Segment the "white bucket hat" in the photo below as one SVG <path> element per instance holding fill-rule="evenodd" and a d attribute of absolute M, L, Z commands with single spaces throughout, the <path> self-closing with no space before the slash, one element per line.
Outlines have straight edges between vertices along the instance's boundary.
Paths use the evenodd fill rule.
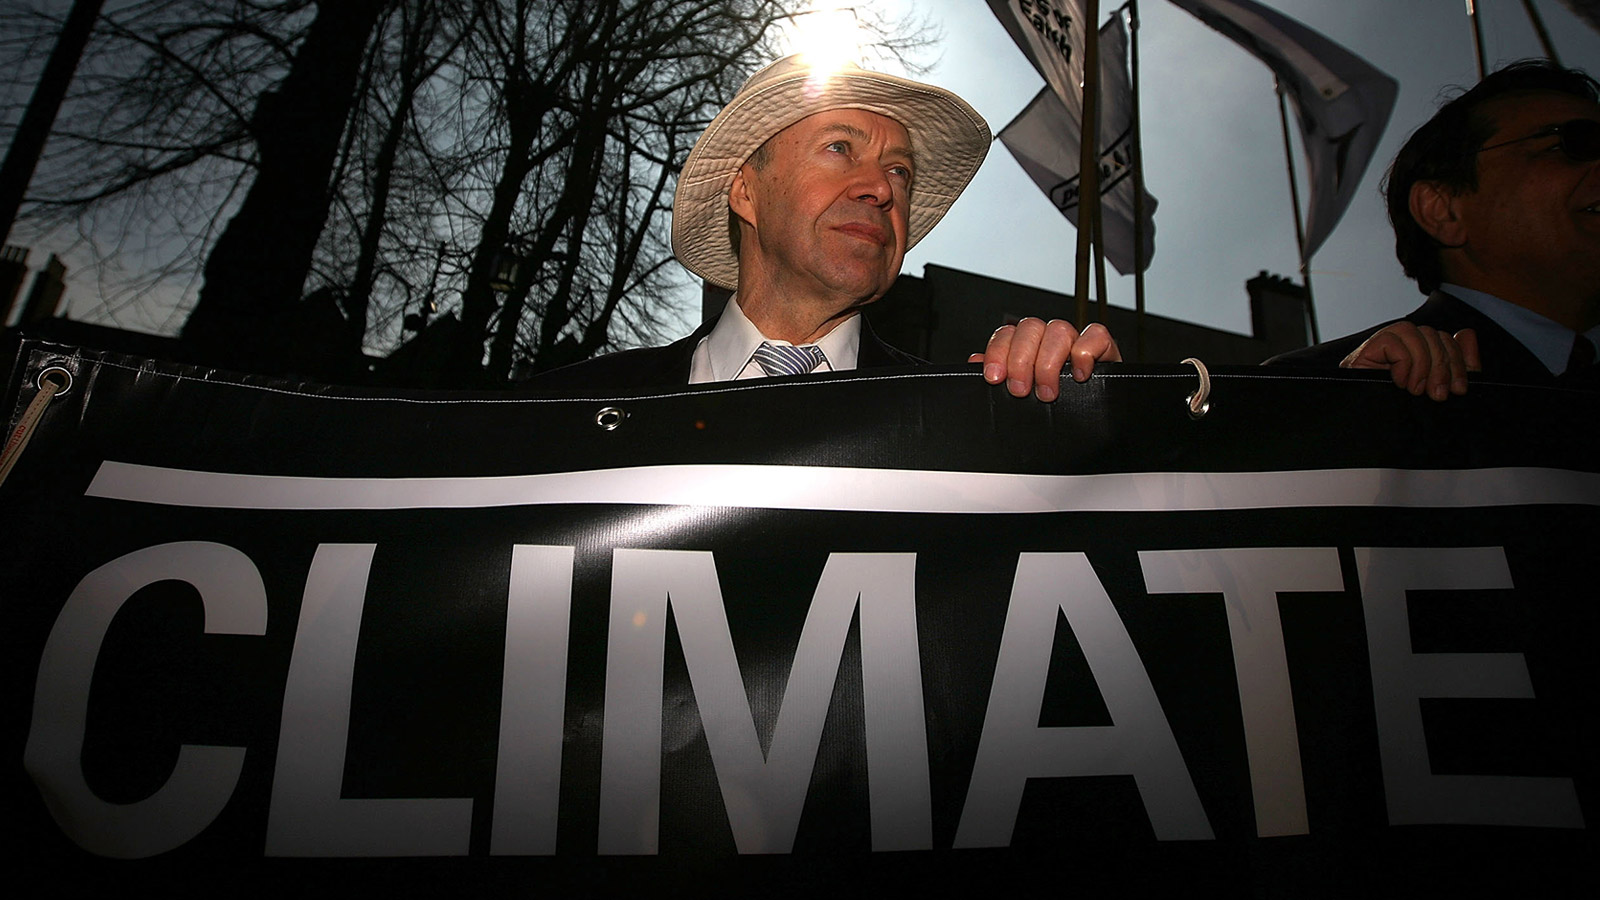
<path fill-rule="evenodd" d="M 815 113 L 838 108 L 858 108 L 892 118 L 907 129 L 916 158 L 909 213 L 908 250 L 936 225 L 976 173 L 989 148 L 991 136 L 987 123 L 970 105 L 948 90 L 851 65 L 822 75 L 796 55 L 777 60 L 755 73 L 713 120 L 692 149 L 679 176 L 673 204 L 672 247 L 676 257 L 686 268 L 713 284 L 730 289 L 737 288 L 738 261 L 729 236 L 728 199 L 734 174 L 761 145 L 784 129 Z"/>

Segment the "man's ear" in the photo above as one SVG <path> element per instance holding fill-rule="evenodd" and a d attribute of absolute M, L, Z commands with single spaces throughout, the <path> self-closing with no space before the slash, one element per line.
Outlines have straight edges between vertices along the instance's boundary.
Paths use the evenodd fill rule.
<path fill-rule="evenodd" d="M 1466 244 L 1466 228 L 1461 213 L 1461 194 L 1443 184 L 1435 181 L 1418 181 L 1412 185 L 1409 197 L 1409 211 L 1414 221 L 1427 233 L 1443 246 L 1449 248 L 1458 248 Z"/>
<path fill-rule="evenodd" d="M 756 212 L 752 189 L 745 173 L 751 168 L 747 164 L 741 166 L 734 174 L 729 196 L 729 207 L 737 217 L 752 226 L 756 225 Z"/>

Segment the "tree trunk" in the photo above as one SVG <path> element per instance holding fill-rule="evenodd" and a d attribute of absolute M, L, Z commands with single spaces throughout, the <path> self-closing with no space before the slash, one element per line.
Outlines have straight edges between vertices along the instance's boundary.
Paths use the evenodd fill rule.
<path fill-rule="evenodd" d="M 577 239 L 563 266 L 564 277 L 580 263 L 579 248 L 599 181 L 606 139 L 606 117 L 591 113 L 577 125 L 577 135 L 563 181 L 561 193 L 549 216 L 541 224 L 539 240 L 531 249 L 530 265 L 541 264 L 550 258 L 561 233 L 569 230 Z M 514 359 L 516 333 L 525 307 L 526 291 L 508 297 L 501 311 L 497 329 L 491 344 L 487 370 L 490 377 L 499 380 L 508 379 Z M 545 311 L 547 317 L 557 313 L 562 319 L 557 331 L 568 319 L 566 298 L 570 296 L 571 278 L 566 276 Z M 543 331 L 550 331 L 548 319 L 540 325 Z"/>
<path fill-rule="evenodd" d="M 318 360 L 288 360 L 290 349 L 335 344 L 338 336 L 295 333 L 295 312 L 329 208 L 329 181 L 341 136 L 346 126 L 367 41 L 388 0 L 344 0 L 322 3 L 283 83 L 259 98 L 252 124 L 259 148 L 259 171 L 239 210 L 222 233 L 206 262 L 204 286 L 182 334 L 193 354 L 206 362 L 250 371 L 283 372 L 288 367 L 313 368 Z"/>
<path fill-rule="evenodd" d="M 510 233 L 510 222 L 525 180 L 532 169 L 531 153 L 542 111 L 534 111 L 516 101 L 529 98 L 530 90 L 512 90 L 512 99 L 506 107 L 519 113 L 511 116 L 510 142 L 505 162 L 493 191 L 490 209 L 485 218 L 462 295 L 462 325 L 456 345 L 452 350 L 448 376 L 456 386 L 483 379 L 483 353 L 490 322 L 498 305 L 492 283 L 496 258 L 506 247 Z"/>
<path fill-rule="evenodd" d="M 624 240 L 613 266 L 605 300 L 599 311 L 584 330 L 576 351 L 578 359 L 586 359 L 594 355 L 609 339 L 609 324 L 626 293 L 630 274 L 635 270 L 644 239 L 653 227 L 671 171 L 663 165 L 658 171 L 649 202 L 644 207 L 643 217 L 630 232 L 624 217 L 618 216 L 617 226 Z M 554 347 L 555 335 L 548 337 Z"/>
<path fill-rule="evenodd" d="M 37 85 L 0 166 L 0 244 L 8 237 L 56 117 L 103 5 L 103 0 L 75 0 Z"/>

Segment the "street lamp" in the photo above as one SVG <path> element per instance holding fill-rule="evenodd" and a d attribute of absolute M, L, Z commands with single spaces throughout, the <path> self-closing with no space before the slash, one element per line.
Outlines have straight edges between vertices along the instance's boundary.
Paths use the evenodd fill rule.
<path fill-rule="evenodd" d="M 494 257 L 489 287 L 497 293 L 510 293 L 521 284 L 522 269 L 527 260 L 524 249 L 525 243 L 523 239 L 513 237 Z"/>

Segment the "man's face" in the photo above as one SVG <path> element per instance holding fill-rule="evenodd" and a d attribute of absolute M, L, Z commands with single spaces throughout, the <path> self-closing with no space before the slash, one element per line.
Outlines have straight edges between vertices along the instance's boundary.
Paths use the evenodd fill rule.
<path fill-rule="evenodd" d="M 1461 243 L 1462 266 L 1486 286 L 1482 288 L 1514 302 L 1523 302 L 1518 292 L 1569 304 L 1575 298 L 1593 304 L 1600 290 L 1600 161 L 1576 162 L 1562 152 L 1556 135 L 1517 141 L 1548 127 L 1579 118 L 1600 120 L 1600 107 L 1579 97 L 1557 93 L 1533 93 L 1503 97 L 1487 103 L 1480 109 L 1497 127 L 1482 146 L 1494 148 L 1477 154 L 1478 188 L 1455 199 L 1462 239 L 1456 242 L 1440 236 L 1444 244 Z M 1447 263 L 1446 280 L 1461 276 L 1452 274 Z"/>
<path fill-rule="evenodd" d="M 879 299 L 898 275 L 907 244 L 909 203 L 914 159 L 906 129 L 893 119 L 864 110 L 842 109 L 816 113 L 781 131 L 759 152 L 760 162 L 747 162 L 735 177 L 729 206 L 747 225 L 741 246 L 740 295 L 750 288 L 772 289 L 776 295 L 791 298 L 823 298 L 843 310 Z"/>

